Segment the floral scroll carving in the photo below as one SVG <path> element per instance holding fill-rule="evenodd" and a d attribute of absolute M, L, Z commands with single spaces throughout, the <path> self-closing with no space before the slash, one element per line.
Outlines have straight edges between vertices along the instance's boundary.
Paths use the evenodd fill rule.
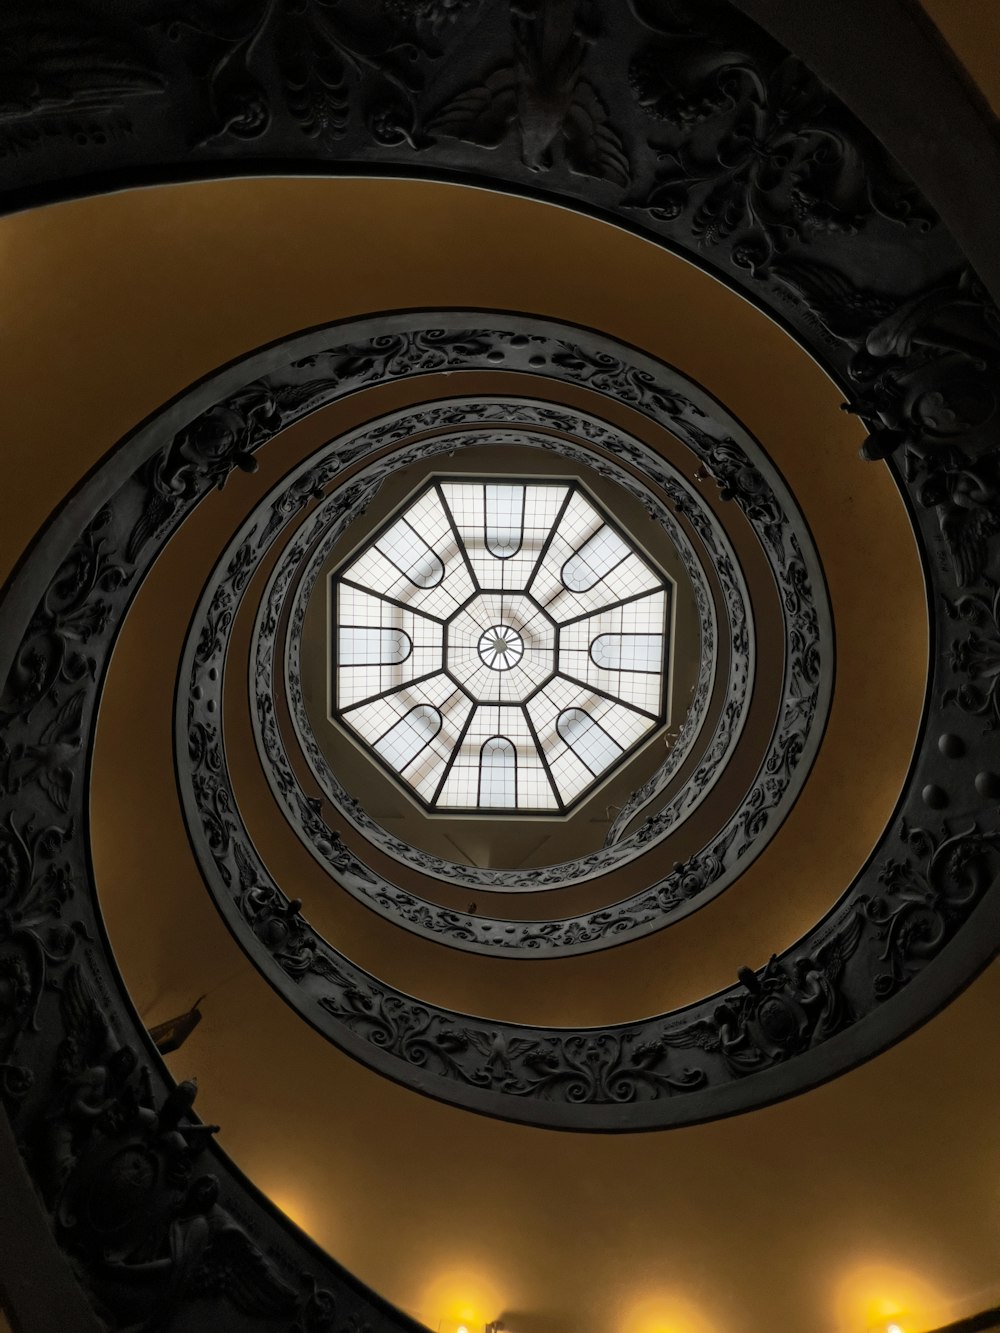
<path fill-rule="evenodd" d="M 756 41 L 745 49 L 732 40 L 736 29 L 721 6 L 632 0 L 636 16 L 659 35 L 634 53 L 629 66 L 629 81 L 641 112 L 672 131 L 666 143 L 651 142 L 661 165 L 642 197 L 630 201 L 668 223 L 688 215 L 695 242 L 705 246 L 730 245 L 735 264 L 759 273 L 793 244 L 821 234 L 856 234 L 874 216 L 927 229 L 934 220 L 913 189 L 899 177 L 867 135 L 801 63 Z"/>
<path fill-rule="evenodd" d="M 947 606 L 950 617 L 972 627 L 964 638 L 955 637 L 951 647 L 951 664 L 955 671 L 966 678 L 962 684 L 946 692 L 945 703 L 955 703 L 967 713 L 983 718 L 985 731 L 1000 730 L 1000 584 L 992 580 L 987 580 L 981 593 L 965 593 Z"/>

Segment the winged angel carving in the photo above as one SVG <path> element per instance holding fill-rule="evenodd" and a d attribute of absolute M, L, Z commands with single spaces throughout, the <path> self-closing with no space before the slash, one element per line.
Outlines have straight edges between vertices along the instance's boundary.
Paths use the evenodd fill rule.
<path fill-rule="evenodd" d="M 906 299 L 857 287 L 831 266 L 801 259 L 781 259 L 770 265 L 770 275 L 793 292 L 814 320 L 835 339 L 855 349 L 849 368 L 853 391 L 844 409 L 858 416 L 869 431 L 861 456 L 879 460 L 901 450 L 907 479 L 915 483 L 918 502 L 934 511 L 960 587 L 969 588 L 979 581 L 988 567 L 990 539 L 1000 531 L 1000 475 L 989 432 L 1000 407 L 1000 314 L 972 270 L 963 269 L 928 290 Z"/>
<path fill-rule="evenodd" d="M 228 136 L 249 140 L 265 135 L 275 117 L 268 66 L 271 62 L 287 111 L 303 135 L 327 149 L 343 137 L 362 108 L 374 140 L 384 144 L 415 143 L 415 96 L 425 84 L 424 61 L 439 59 L 443 52 L 435 38 L 472 0 L 387 0 L 384 5 L 338 0 L 260 0 L 223 6 L 190 0 L 166 26 L 169 37 L 180 47 L 208 102 L 193 141 L 197 147 Z"/>
<path fill-rule="evenodd" d="M 253 455 L 253 447 L 269 433 L 280 428 L 282 414 L 268 391 L 262 384 L 251 384 L 229 401 L 215 405 L 180 431 L 169 446 L 153 457 L 143 471 L 142 478 L 146 493 L 142 511 L 133 529 L 127 548 L 127 558 L 134 561 L 145 547 L 185 505 L 200 493 L 206 481 L 221 490 L 234 468 L 253 473 L 258 465 Z"/>
<path fill-rule="evenodd" d="M 82 726 L 82 711 L 85 691 L 81 690 L 71 695 L 42 730 L 38 743 L 17 743 L 10 749 L 0 738 L 0 760 L 4 760 L 3 785 L 9 793 L 16 794 L 25 786 L 38 785 L 58 812 L 67 812 L 74 779 L 73 762 L 83 743 Z"/>
<path fill-rule="evenodd" d="M 458 92 L 428 118 L 425 129 L 430 136 L 448 136 L 487 148 L 496 148 L 515 132 L 519 137 L 522 162 L 534 172 L 551 168 L 560 156 L 571 171 L 626 186 L 630 179 L 630 164 L 621 140 L 610 122 L 604 101 L 582 71 L 588 52 L 599 32 L 588 7 L 574 2 L 548 3 L 544 0 L 513 0 L 510 6 L 513 59 Z"/>
<path fill-rule="evenodd" d="M 759 974 L 747 966 L 738 970 L 742 990 L 718 1004 L 711 1020 L 700 1020 L 685 1027 L 664 1032 L 661 1043 L 666 1047 L 696 1047 L 721 1056 L 727 1068 L 736 1075 L 745 1075 L 778 1062 L 827 1039 L 851 1021 L 850 1006 L 840 986 L 847 962 L 857 949 L 863 935 L 863 917 L 854 910 L 813 954 L 797 957 L 788 964 L 773 957 Z"/>

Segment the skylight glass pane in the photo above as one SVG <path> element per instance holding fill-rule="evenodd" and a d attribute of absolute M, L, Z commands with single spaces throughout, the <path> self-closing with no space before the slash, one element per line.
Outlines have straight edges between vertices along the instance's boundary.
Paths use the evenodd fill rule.
<path fill-rule="evenodd" d="M 655 672 L 660 669 L 663 652 L 663 634 L 618 633 L 598 635 L 590 644 L 590 654 L 595 665 L 606 670 L 624 670 L 644 672 Z"/>
<path fill-rule="evenodd" d="M 485 488 L 486 544 L 488 550 L 496 559 L 507 559 L 516 554 L 522 544 L 525 490 L 524 486 L 487 484 Z"/>
<path fill-rule="evenodd" d="M 402 773 L 417 756 L 440 731 L 442 723 L 441 714 L 437 709 L 428 705 L 419 705 L 393 725 L 385 734 L 375 742 L 374 747 L 395 770 Z"/>
<path fill-rule="evenodd" d="M 365 665 L 390 665 L 402 663 L 411 654 L 413 645 L 409 636 L 403 629 L 379 629 L 355 626 L 342 626 L 339 633 L 338 655 L 340 663 L 346 666 Z"/>
<path fill-rule="evenodd" d="M 438 586 L 444 576 L 444 567 L 442 561 L 405 519 L 401 519 L 377 542 L 377 548 L 417 587 L 427 589 Z"/>
<path fill-rule="evenodd" d="M 478 805 L 485 808 L 495 807 L 514 808 L 517 804 L 517 785 L 516 778 L 517 764 L 516 749 L 510 741 L 502 737 L 494 737 L 487 740 L 481 748 L 480 759 Z"/>
<path fill-rule="evenodd" d="M 664 721 L 670 585 L 575 482 L 500 478 L 431 480 L 336 576 L 333 700 L 337 717 L 431 810 L 561 813 L 588 793 Z"/>
<path fill-rule="evenodd" d="M 333 646 L 335 650 L 334 696 L 340 709 L 349 708 L 358 702 L 386 692 L 418 678 L 425 678 L 440 670 L 443 662 L 443 626 L 415 611 L 342 582 L 337 595 L 338 633 Z M 400 643 L 404 649 L 408 641 L 410 650 L 400 656 L 395 644 Z"/>
<path fill-rule="evenodd" d="M 562 582 L 572 592 L 585 592 L 592 588 L 631 553 L 625 542 L 606 524 L 566 561 L 562 570 Z"/>
<path fill-rule="evenodd" d="M 623 754 L 621 746 L 585 712 L 579 708 L 572 708 L 562 712 L 557 720 L 557 732 L 595 777 L 603 772 Z"/>

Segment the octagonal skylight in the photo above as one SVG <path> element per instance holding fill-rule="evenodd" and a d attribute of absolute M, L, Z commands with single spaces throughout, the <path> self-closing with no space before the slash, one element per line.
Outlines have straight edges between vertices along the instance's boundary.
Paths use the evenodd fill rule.
<path fill-rule="evenodd" d="M 428 811 L 506 815 L 564 815 L 625 761 L 665 719 L 671 584 L 577 482 L 439 478 L 428 483 L 333 577 L 330 602 L 333 714 Z"/>

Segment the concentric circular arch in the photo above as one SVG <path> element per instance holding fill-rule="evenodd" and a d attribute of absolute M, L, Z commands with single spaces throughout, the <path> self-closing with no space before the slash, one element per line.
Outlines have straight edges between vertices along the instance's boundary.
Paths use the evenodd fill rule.
<path fill-rule="evenodd" d="M 799 563 L 809 537 L 793 516 L 786 540 L 769 544 L 792 560 L 782 578 L 787 586 L 786 702 L 757 780 L 724 830 L 671 875 L 609 908 L 580 917 L 547 922 L 498 920 L 442 910 L 392 885 L 345 848 L 302 791 L 285 757 L 272 699 L 275 652 L 272 634 L 280 617 L 280 601 L 304 552 L 312 551 L 291 618 L 298 624 L 313 576 L 357 509 L 371 500 L 372 488 L 392 467 L 454 449 L 464 435 L 447 434 L 435 439 L 422 432 L 419 442 L 352 475 L 341 496 L 335 491 L 320 505 L 274 570 L 256 616 L 251 674 L 258 745 L 273 792 L 309 849 L 342 885 L 375 910 L 412 929 L 462 949 L 539 957 L 598 949 L 656 929 L 689 913 L 734 880 L 778 829 L 806 771 L 806 759 L 815 746 L 832 670 L 822 679 L 821 664 L 830 661 L 826 610 L 804 595 L 809 583 Z M 222 555 L 205 589 L 183 652 L 177 718 L 178 769 L 193 812 L 222 777 L 228 785 L 220 724 L 228 633 L 246 576 L 289 516 L 289 496 L 310 495 L 319 483 L 335 479 L 344 457 L 356 462 L 369 450 L 446 421 L 456 428 L 467 411 L 481 418 L 484 404 L 459 398 L 415 412 L 396 413 L 333 443 L 299 467 L 249 515 Z M 689 782 L 640 833 L 579 860 L 540 872 L 488 871 L 489 882 L 509 890 L 545 887 L 575 875 L 596 875 L 643 852 L 676 828 L 706 794 L 716 769 L 725 759 L 749 691 L 750 676 L 738 653 L 730 653 L 730 694 L 706 753 Z M 641 458 L 647 473 L 667 486 L 682 512 L 696 516 L 669 468 L 628 439 L 616 446 Z M 734 645 L 747 633 L 744 595 L 732 583 L 726 593 Z M 319 779 L 352 821 L 362 822 L 358 803 L 321 767 Z M 391 838 L 384 845 L 398 856 L 410 850 L 410 863 L 440 873 L 442 863 Z M 778 509 L 761 503 L 767 487 L 755 468 L 746 466 L 745 479 L 753 484 L 754 506 L 773 518 Z M 501 401 L 487 407 L 505 421 L 511 408 L 545 419 L 537 404 Z M 216 754 L 207 788 L 183 756 Z M 675 520 L 638 486 L 645 505 L 671 531 Z M 515 438 L 545 448 L 554 443 L 519 426 Z M 302 719 L 298 668 L 290 678 L 296 718 Z M 665 368 L 678 404 L 682 384 L 692 393 L 696 388 Z M 238 820 L 236 802 L 228 789 L 221 800 Z M 310 742 L 309 723 L 298 721 L 299 737 Z M 618 438 L 604 426 L 595 432 L 601 441 Z M 731 463 L 737 445 L 729 438 L 725 456 Z M 593 337 L 563 326 L 565 337 Z M 717 567 L 726 585 L 728 556 Z M 379 830 L 367 819 L 363 826 L 369 838 Z M 711 523 L 699 527 L 702 537 L 711 536 Z M 608 475 L 627 478 L 605 462 Z M 591 435 L 601 423 L 584 420 Z M 699 422 L 706 411 L 691 403 Z M 488 443 L 505 437 L 490 430 Z M 602 356 L 616 345 L 604 341 Z"/>
<path fill-rule="evenodd" d="M 681 1123 L 758 1104 L 825 1077 L 860 1058 L 870 1033 L 877 1049 L 891 1039 L 896 1024 L 916 1021 L 937 970 L 926 961 L 944 953 L 969 915 L 994 904 L 999 831 L 975 822 L 959 830 L 927 828 L 927 786 L 910 785 L 901 803 L 907 816 L 887 834 L 879 851 L 825 920 L 760 974 L 746 973 L 732 990 L 677 1012 L 610 1029 L 526 1029 L 516 1024 L 486 1023 L 414 1000 L 365 975 L 317 938 L 267 881 L 259 862 L 228 820 L 191 823 L 194 842 L 219 867 L 220 905 L 246 948 L 282 993 L 340 1046 L 389 1076 L 458 1105 L 537 1124 L 586 1129 L 627 1129 Z M 392 333 L 382 334 L 380 375 L 411 372 L 427 345 L 454 367 L 468 364 L 468 347 L 491 348 L 482 329 L 469 329 L 466 315 L 439 316 L 433 332 L 400 333 L 397 320 L 409 324 L 413 316 L 387 317 Z M 296 359 L 346 391 L 345 381 L 329 372 L 342 361 L 341 346 L 327 334 L 295 347 Z M 927 744 L 917 759 L 916 775 L 941 761 L 939 747 Z M 661 398 L 667 387 L 654 376 L 645 382 L 650 394 Z M 982 936 L 962 933 L 963 944 L 982 948 Z M 483 1064 L 482 1049 L 504 1052 Z M 218 761 L 206 752 L 207 771 L 215 771 Z"/>

